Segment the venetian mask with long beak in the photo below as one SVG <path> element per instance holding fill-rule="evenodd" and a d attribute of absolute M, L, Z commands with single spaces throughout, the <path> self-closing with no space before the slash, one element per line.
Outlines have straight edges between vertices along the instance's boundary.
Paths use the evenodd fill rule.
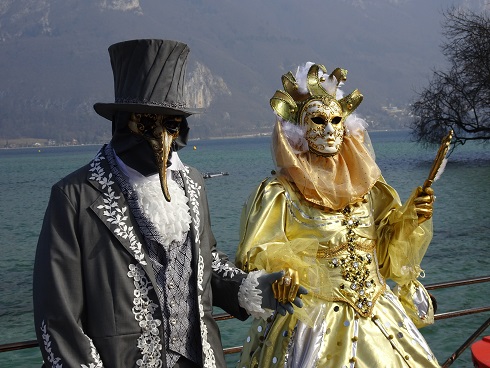
<path fill-rule="evenodd" d="M 170 194 L 168 188 L 166 171 L 168 160 L 170 156 L 173 142 L 179 135 L 179 130 L 182 120 L 182 116 L 132 113 L 128 123 L 129 129 L 134 133 L 143 137 L 149 143 L 154 154 L 158 169 L 161 186 L 164 197 L 169 203 L 171 200 Z"/>

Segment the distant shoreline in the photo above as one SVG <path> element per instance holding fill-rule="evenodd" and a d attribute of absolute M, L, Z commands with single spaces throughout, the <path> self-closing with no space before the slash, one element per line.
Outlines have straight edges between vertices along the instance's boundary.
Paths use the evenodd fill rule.
<path fill-rule="evenodd" d="M 0 150 L 8 150 L 29 149 L 36 149 L 57 148 L 77 147 L 88 146 L 100 146 L 103 144 L 93 143 L 91 144 L 84 144 L 64 145 L 50 145 L 32 146 L 28 146 L 8 147 L 0 147 Z"/>
<path fill-rule="evenodd" d="M 24 149 L 28 148 L 37 149 L 47 148 L 66 147 L 95 146 L 100 146 L 108 142 L 95 143 L 77 144 L 46 144 L 47 140 L 38 140 L 31 138 L 25 138 L 25 140 L 21 138 L 13 140 L 0 139 L 0 149 L 4 150 L 9 149 Z M 198 138 L 189 139 L 189 142 L 203 141 L 210 140 L 234 139 L 253 138 L 266 137 L 271 135 L 271 133 L 262 133 L 258 134 L 252 134 L 237 136 L 218 137 Z M 12 147 L 6 147 L 7 143 L 12 141 Z"/>
<path fill-rule="evenodd" d="M 50 140 L 46 139 L 25 138 L 11 139 L 0 139 L 0 150 L 19 149 L 25 149 L 29 148 L 34 149 L 50 148 L 65 147 L 96 146 L 100 146 L 108 142 L 97 143 L 75 144 L 45 144 Z M 256 138 L 265 137 L 270 137 L 272 133 L 260 133 L 256 134 L 249 134 L 233 136 L 219 137 L 195 138 L 189 139 L 189 142 L 194 142 L 210 140 L 240 139 Z M 368 130 L 368 133 L 381 132 L 395 132 L 410 131 L 407 129 L 380 129 L 378 130 Z M 10 141 L 13 147 L 5 147 Z"/>

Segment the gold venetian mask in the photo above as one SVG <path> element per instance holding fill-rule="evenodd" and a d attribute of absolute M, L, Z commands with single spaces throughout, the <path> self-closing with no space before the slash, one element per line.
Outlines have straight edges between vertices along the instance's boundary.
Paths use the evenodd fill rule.
<path fill-rule="evenodd" d="M 347 71 L 337 67 L 329 76 L 324 65 L 312 64 L 308 70 L 306 78 L 298 78 L 305 81 L 306 86 L 299 86 L 296 77 L 290 72 L 282 76 L 283 90 L 278 90 L 270 100 L 271 106 L 278 116 L 285 120 L 306 128 L 305 140 L 306 138 L 310 151 L 322 156 L 332 156 L 338 153 L 342 144 L 345 131 L 344 122 L 346 117 L 352 113 L 362 101 L 363 95 L 356 89 L 349 95 L 337 100 L 335 96 L 338 85 L 346 80 Z"/>
<path fill-rule="evenodd" d="M 342 144 L 345 130 L 343 122 L 342 108 L 338 101 L 328 96 L 326 96 L 321 99 L 311 99 L 304 105 L 300 115 L 300 123 L 306 127 L 305 137 L 308 143 L 309 150 L 321 156 L 331 156 L 338 153 Z"/>

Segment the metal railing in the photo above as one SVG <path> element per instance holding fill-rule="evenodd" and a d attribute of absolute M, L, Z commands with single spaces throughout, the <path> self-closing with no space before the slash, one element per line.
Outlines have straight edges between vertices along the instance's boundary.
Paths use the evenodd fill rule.
<path fill-rule="evenodd" d="M 473 334 L 441 365 L 441 368 L 446 368 L 452 365 L 452 364 L 490 325 L 490 318 L 488 318 L 481 326 L 477 328 Z M 425 286 L 428 291 L 433 290 L 446 288 L 460 286 L 476 284 L 490 281 L 490 276 L 483 276 L 474 278 L 440 283 L 430 284 Z M 439 320 L 474 314 L 490 311 L 490 304 L 489 306 L 485 306 L 437 314 L 434 317 L 435 320 Z"/>
<path fill-rule="evenodd" d="M 490 317 L 441 365 L 441 368 L 446 368 L 450 366 L 490 325 Z M 490 282 L 490 276 L 482 276 L 484 277 L 479 277 L 461 280 L 431 284 L 425 286 L 428 291 L 433 290 L 481 283 Z M 486 306 L 472 308 L 436 314 L 434 317 L 435 320 L 441 320 L 490 311 L 490 305 Z M 0 353 L 37 347 L 39 346 L 37 340 L 28 340 L 30 341 L 17 342 L 0 345 Z M 214 316 L 215 321 L 222 321 L 234 319 L 234 317 L 226 313 L 222 313 Z M 242 346 L 223 348 L 224 354 L 233 354 L 241 352 Z"/>

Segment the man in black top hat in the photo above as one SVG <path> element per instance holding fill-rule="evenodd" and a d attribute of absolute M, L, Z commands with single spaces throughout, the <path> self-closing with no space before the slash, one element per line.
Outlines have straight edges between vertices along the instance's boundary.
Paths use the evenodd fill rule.
<path fill-rule="evenodd" d="M 225 367 L 220 335 L 211 313 L 214 304 L 240 319 L 246 319 L 249 315 L 266 316 L 277 306 L 279 313 L 293 312 L 291 302 L 277 303 L 270 285 L 284 274 L 244 273 L 229 262 L 227 257 L 216 249 L 216 242 L 212 233 L 204 182 L 200 173 L 180 161 L 177 151 L 186 145 L 188 129 L 187 117 L 199 110 L 189 108 L 183 100 L 185 64 L 189 50 L 183 43 L 165 40 L 133 40 L 112 45 L 109 50 L 114 75 L 115 103 L 95 103 L 96 112 L 113 122 L 113 136 L 110 143 L 103 146 L 91 162 L 61 180 L 53 186 L 38 244 L 35 261 L 33 289 L 35 328 L 46 367 Z M 292 304 L 301 305 L 299 298 L 293 299 Z"/>

